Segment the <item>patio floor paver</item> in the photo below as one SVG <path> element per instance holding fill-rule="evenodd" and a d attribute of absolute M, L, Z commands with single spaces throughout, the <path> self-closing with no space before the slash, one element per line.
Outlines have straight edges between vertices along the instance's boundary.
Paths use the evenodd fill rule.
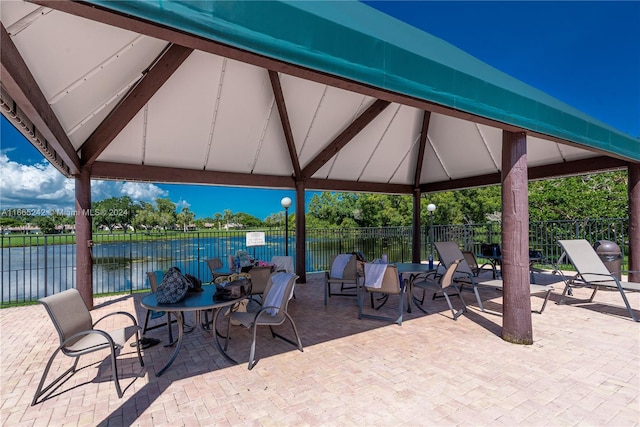
<path fill-rule="evenodd" d="M 179 356 L 162 377 L 155 376 L 174 350 L 158 345 L 144 350 L 145 368 L 138 366 L 134 348 L 124 348 L 119 365 L 124 397 L 117 399 L 106 352 L 84 356 L 79 363 L 83 368 L 49 398 L 33 407 L 30 403 L 47 360 L 58 344 L 58 337 L 42 305 L 0 309 L 1 389 L 0 425 L 6 426 L 83 425 L 189 426 L 356 425 L 378 426 L 413 425 L 639 426 L 640 422 L 640 324 L 631 320 L 617 292 L 598 292 L 593 303 L 577 303 L 577 298 L 588 298 L 590 290 L 576 290 L 570 305 L 556 305 L 563 287 L 557 286 L 543 314 L 532 314 L 534 343 L 524 347 L 501 340 L 501 293 L 492 289 L 480 288 L 487 313 L 480 312 L 472 292 L 462 292 L 470 310 L 454 322 L 443 299 L 424 302 L 431 315 L 415 309 L 405 316 L 402 326 L 369 319 L 358 320 L 354 297 L 331 297 L 326 308 L 323 303 L 322 274 L 307 274 L 307 283 L 296 286 L 296 298 L 288 305 L 304 344 L 304 353 L 282 340 L 272 339 L 267 328 L 260 329 L 256 355 L 258 363 L 250 372 L 247 367 L 251 333 L 240 327 L 232 327 L 229 354 L 241 362 L 235 367 L 215 351 L 211 332 L 198 328 L 186 336 Z M 138 294 L 97 298 L 93 317 L 120 309 L 136 314 L 141 324 L 145 314 Z M 50 378 L 70 365 L 71 359 L 61 356 L 55 361 Z M 640 293 L 627 295 L 639 316 Z M 167 341 L 166 328 L 159 328 L 147 334 Z M 540 305 L 542 298 L 532 297 L 532 306 Z M 382 308 L 392 314 L 395 302 Z M 290 336 L 287 324 L 279 329 Z"/>

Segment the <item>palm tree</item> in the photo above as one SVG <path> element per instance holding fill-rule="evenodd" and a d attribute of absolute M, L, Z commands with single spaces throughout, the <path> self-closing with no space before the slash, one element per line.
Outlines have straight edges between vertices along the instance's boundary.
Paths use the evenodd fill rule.
<path fill-rule="evenodd" d="M 221 224 L 222 214 L 218 213 L 215 213 L 214 216 L 214 218 L 218 225 L 218 230 L 222 229 L 221 228 Z"/>

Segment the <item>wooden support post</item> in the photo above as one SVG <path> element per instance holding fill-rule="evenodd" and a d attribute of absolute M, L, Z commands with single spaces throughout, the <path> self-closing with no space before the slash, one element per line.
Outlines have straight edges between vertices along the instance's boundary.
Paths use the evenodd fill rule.
<path fill-rule="evenodd" d="M 640 271 L 640 164 L 634 163 L 628 164 L 628 193 L 629 201 L 628 205 L 629 227 L 629 265 L 628 270 L 633 271 Z M 640 282 L 640 273 L 634 273 L 630 272 L 627 279 L 632 282 Z"/>
<path fill-rule="evenodd" d="M 92 238 L 91 199 L 91 186 L 90 182 L 91 174 L 91 166 L 84 166 L 78 175 L 75 175 L 75 211 L 76 247 L 76 286 L 89 310 L 93 310 L 93 290 L 92 285 L 93 281 Z"/>
<path fill-rule="evenodd" d="M 531 312 L 529 266 L 529 224 L 528 201 L 528 181 L 526 147 L 526 134 L 503 131 L 502 152 L 502 263 L 501 270 L 503 278 L 503 325 L 502 336 L 505 341 L 520 344 L 532 344 L 533 340 Z"/>
<path fill-rule="evenodd" d="M 296 273 L 299 277 L 298 283 L 306 283 L 306 232 L 305 209 L 305 190 L 303 182 L 296 182 L 295 219 L 296 228 L 295 233 Z"/>
<path fill-rule="evenodd" d="M 421 192 L 419 188 L 414 188 L 413 195 L 413 215 L 412 224 L 413 228 L 412 237 L 412 263 L 421 263 L 421 196 Z"/>

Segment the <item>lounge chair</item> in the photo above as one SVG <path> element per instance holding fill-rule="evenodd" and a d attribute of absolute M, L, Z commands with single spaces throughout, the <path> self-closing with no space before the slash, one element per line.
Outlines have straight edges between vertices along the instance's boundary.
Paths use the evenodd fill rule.
<path fill-rule="evenodd" d="M 555 271 L 562 276 L 565 286 L 559 303 L 564 303 L 566 294 L 573 288 L 577 288 L 584 287 L 593 288 L 593 292 L 588 301 L 592 303 L 598 289 L 618 290 L 632 319 L 637 322 L 639 321 L 628 301 L 625 291 L 636 292 L 640 292 L 640 283 L 622 281 L 609 271 L 589 242 L 583 239 L 577 240 L 557 240 L 565 252 L 560 256 L 560 260 L 566 257 L 571 264 L 575 267 L 577 272 L 574 276 L 568 277 L 559 269 Z"/>
<path fill-rule="evenodd" d="M 428 312 L 421 307 L 424 302 L 427 289 L 434 289 L 443 295 L 452 313 L 453 320 L 455 320 L 466 311 L 466 305 L 460 293 L 453 280 L 454 274 L 462 259 L 458 259 L 450 264 L 443 275 L 439 279 L 430 279 L 428 275 L 422 280 L 415 281 L 413 284 L 413 289 L 418 288 L 423 290 L 423 295 L 419 305 L 417 307 L 423 312 L 428 314 Z M 458 296 L 464 307 L 456 312 L 451 302 L 450 296 Z M 452 295 L 449 293 L 453 291 Z"/>
<path fill-rule="evenodd" d="M 248 328 L 252 329 L 252 340 L 248 366 L 250 371 L 255 365 L 255 355 L 257 328 L 259 326 L 269 326 L 272 336 L 280 338 L 289 343 L 295 346 L 303 353 L 303 347 L 297 329 L 293 320 L 287 310 L 289 300 L 292 298 L 296 281 L 298 276 L 294 274 L 280 272 L 271 275 L 264 292 L 264 299 L 262 307 L 256 312 L 231 312 L 228 318 L 227 331 L 225 345 L 224 349 L 226 350 L 230 333 L 231 322 L 235 321 Z M 274 332 L 273 327 L 283 324 L 287 319 L 290 322 L 295 336 L 296 342 Z"/>
<path fill-rule="evenodd" d="M 476 297 L 480 310 L 485 312 L 478 290 L 479 285 L 492 287 L 501 290 L 503 286 L 503 281 L 497 279 L 480 281 L 475 275 L 471 268 L 466 261 L 462 252 L 456 242 L 435 242 L 435 246 L 441 262 L 446 268 L 457 259 L 461 260 L 454 276 L 454 281 L 459 284 L 461 291 L 465 284 L 470 284 Z M 540 310 L 532 310 L 533 312 L 541 314 L 545 308 L 553 288 L 551 285 L 542 285 L 530 283 L 530 293 L 545 293 L 543 304 Z"/>
<path fill-rule="evenodd" d="M 393 265 L 366 263 L 364 267 L 364 279 L 362 284 L 358 286 L 358 319 L 365 318 L 390 321 L 402 325 L 404 306 L 404 297 L 407 286 L 407 280 L 404 280 L 401 284 L 398 272 L 397 267 Z M 395 317 L 387 317 L 363 313 L 363 301 L 365 293 L 369 293 L 373 296 L 374 293 L 380 293 L 387 297 L 390 295 L 399 295 L 398 315 Z"/>
<path fill-rule="evenodd" d="M 140 329 L 134 316 L 125 312 L 112 312 L 94 322 L 77 288 L 68 290 L 40 299 L 39 302 L 44 305 L 58 333 L 60 344 L 49 359 L 31 404 L 35 405 L 40 397 L 63 380 L 67 379 L 77 371 L 77 367 L 80 356 L 93 352 L 108 349 L 110 353 L 114 384 L 119 398 L 123 396 L 119 381 L 116 357 L 127 341 L 135 336 L 136 342 L 140 342 Z M 60 352 L 69 357 L 75 358 L 72 366 L 43 389 L 47 375 L 56 356 Z M 122 315 L 128 317 L 131 321 L 131 325 L 121 329 L 108 332 L 95 328 L 97 324 L 106 318 L 115 315 Z M 136 348 L 140 365 L 144 366 L 139 344 Z"/>

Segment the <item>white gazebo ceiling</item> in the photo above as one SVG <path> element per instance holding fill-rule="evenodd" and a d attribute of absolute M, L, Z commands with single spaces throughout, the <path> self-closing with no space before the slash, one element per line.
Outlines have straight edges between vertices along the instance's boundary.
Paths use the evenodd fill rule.
<path fill-rule="evenodd" d="M 426 191 L 499 183 L 503 130 L 527 132 L 527 156 L 531 179 L 623 167 L 629 162 L 637 162 L 640 155 L 628 156 L 639 143 L 596 122 L 589 127 L 589 140 L 594 140 L 594 126 L 606 141 L 599 145 L 563 137 L 569 133 L 562 129 L 555 135 L 517 124 L 526 108 L 542 111 L 535 102 L 515 108 L 512 122 L 503 119 L 504 113 L 499 111 L 493 116 L 460 109 L 355 80 L 278 58 L 262 60 L 267 53 L 231 49 L 235 58 L 211 52 L 220 49 L 220 43 L 197 34 L 185 36 L 185 29 L 146 23 L 135 30 L 141 19 L 119 16 L 118 12 L 65 1 L 49 2 L 3 1 L 0 13 L 3 28 L 2 63 L 2 113 L 15 123 L 29 123 L 20 129 L 68 177 L 89 161 L 93 176 L 102 178 L 273 187 L 290 187 L 303 180 L 307 189 L 342 189 L 407 193 L 417 186 Z M 53 114 L 48 116 L 45 109 L 19 82 L 27 69 Z M 567 106 L 562 118 L 570 127 L 584 119 Z M 408 63 L 393 65 L 409 69 L 408 75 L 421 72 Z M 424 118 L 428 120 L 427 139 L 421 138 Z M 624 149 L 618 150 L 610 135 L 624 142 Z M 354 8 L 374 14 L 368 7 L 358 4 Z M 422 143 L 424 154 L 419 162 Z M 493 111 L 488 104 L 483 111 Z"/>

